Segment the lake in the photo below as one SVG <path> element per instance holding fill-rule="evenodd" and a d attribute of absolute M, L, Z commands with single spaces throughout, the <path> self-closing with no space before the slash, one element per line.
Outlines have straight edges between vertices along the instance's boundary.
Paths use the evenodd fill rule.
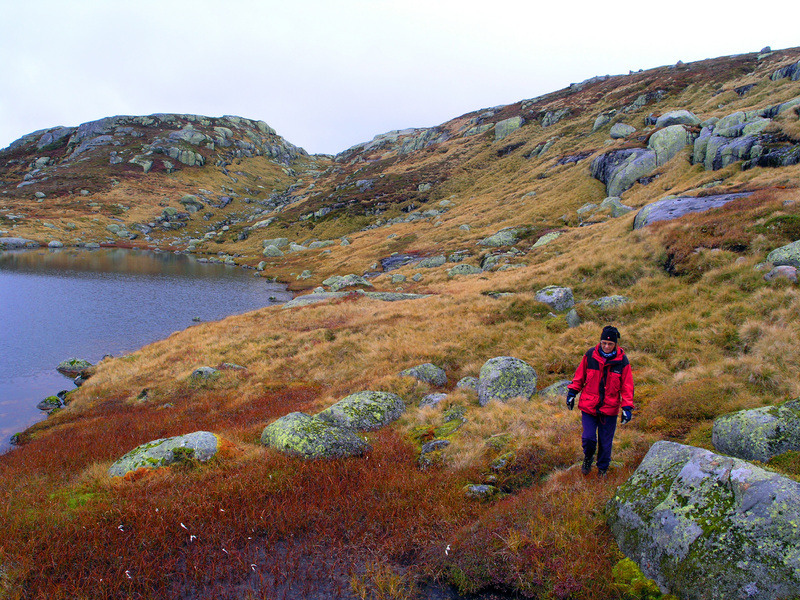
<path fill-rule="evenodd" d="M 60 361 L 70 358 L 82 358 L 96 364 L 106 353 L 119 357 L 200 321 L 213 321 L 291 299 L 292 295 L 282 284 L 268 283 L 264 278 L 254 277 L 254 271 L 227 265 L 203 262 L 190 255 L 118 249 L 80 250 L 70 249 L 0 251 L 0 453 L 10 449 L 9 437 L 46 417 L 36 406 L 39 401 L 62 390 L 74 389 L 73 381 L 54 370 Z"/>

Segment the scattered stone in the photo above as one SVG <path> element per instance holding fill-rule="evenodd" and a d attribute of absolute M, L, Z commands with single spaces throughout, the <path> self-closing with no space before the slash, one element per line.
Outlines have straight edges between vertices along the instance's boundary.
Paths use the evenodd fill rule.
<path fill-rule="evenodd" d="M 769 273 L 763 276 L 766 281 L 772 281 L 776 279 L 786 279 L 794 283 L 798 283 L 797 267 L 786 265 L 774 267 Z"/>
<path fill-rule="evenodd" d="M 440 403 L 446 399 L 448 395 L 445 393 L 433 393 L 425 396 L 420 400 L 419 405 L 420 408 L 427 407 L 437 407 Z"/>
<path fill-rule="evenodd" d="M 455 266 L 448 270 L 448 277 L 454 277 L 464 275 L 470 275 L 482 273 L 483 271 L 481 268 L 471 265 L 464 263 Z"/>
<path fill-rule="evenodd" d="M 370 445 L 352 430 L 338 426 L 318 417 L 299 412 L 294 412 L 278 419 L 266 427 L 262 432 L 261 443 L 284 453 L 298 455 L 306 459 L 327 458 L 339 458 L 362 455 L 371 449 Z"/>
<path fill-rule="evenodd" d="M 195 380 L 209 380 L 218 378 L 221 374 L 220 371 L 212 367 L 204 366 L 196 369 L 192 372 L 190 377 Z"/>
<path fill-rule="evenodd" d="M 108 471 L 110 477 L 122 477 L 129 473 L 133 473 L 140 469 L 151 469 L 170 466 L 178 463 L 190 461 L 206 462 L 212 458 L 218 453 L 220 446 L 220 439 L 215 434 L 205 431 L 198 431 L 185 435 L 155 440 L 139 446 L 112 464 Z"/>
<path fill-rule="evenodd" d="M 631 301 L 627 297 L 620 295 L 612 295 L 610 296 L 605 296 L 591 302 L 591 305 L 603 309 L 619 307 Z"/>
<path fill-rule="evenodd" d="M 752 598 L 767 599 L 792 598 L 800 595 L 800 543 L 796 534 L 800 516 L 800 483 L 735 458 L 718 455 L 707 450 L 660 440 L 654 444 L 630 479 L 619 488 L 607 507 L 610 528 L 624 554 L 638 564 L 645 575 L 656 581 L 662 591 L 690 600 L 713 598 Z"/>
<path fill-rule="evenodd" d="M 418 265 L 419 268 L 436 268 L 441 266 L 446 263 L 446 256 L 442 255 L 435 256 L 423 259 Z"/>
<path fill-rule="evenodd" d="M 539 290 L 535 293 L 535 300 L 547 304 L 554 310 L 559 312 L 567 310 L 574 306 L 574 300 L 571 288 L 552 285 Z"/>
<path fill-rule="evenodd" d="M 561 402 L 565 400 L 567 393 L 567 387 L 571 382 L 571 380 L 564 379 L 566 380 L 561 380 L 545 388 L 538 392 L 539 397 L 545 400 L 555 403 Z"/>
<path fill-rule="evenodd" d="M 567 313 L 566 317 L 566 321 L 569 328 L 575 328 L 581 325 L 581 321 L 580 317 L 577 312 L 574 308 Z"/>
<path fill-rule="evenodd" d="M 635 127 L 624 123 L 619 122 L 614 124 L 611 128 L 610 133 L 610 137 L 613 139 L 622 139 L 627 137 L 631 135 L 636 131 Z"/>
<path fill-rule="evenodd" d="M 481 484 L 467 484 L 463 489 L 466 496 L 472 499 L 486 501 L 492 500 L 500 495 L 500 490 L 496 486 Z"/>
<path fill-rule="evenodd" d="M 447 384 L 447 376 L 445 371 L 439 367 L 430 363 L 426 363 L 404 370 L 398 374 L 401 376 L 409 376 L 428 384 L 440 387 Z"/>
<path fill-rule="evenodd" d="M 525 230 L 514 227 L 505 228 L 494 234 L 480 241 L 479 245 L 491 247 L 514 246 L 519 240 L 519 234 Z"/>
<path fill-rule="evenodd" d="M 64 247 L 64 244 L 60 241 L 56 240 L 52 240 L 47 244 L 48 248 L 55 249 Z"/>
<path fill-rule="evenodd" d="M 479 379 L 470 375 L 459 380 L 455 386 L 459 389 L 468 389 L 477 391 Z"/>
<path fill-rule="evenodd" d="M 332 424 L 342 427 L 361 431 L 378 429 L 398 419 L 405 410 L 405 404 L 401 396 L 388 392 L 362 391 L 350 395 L 316 415 L 317 417 Z"/>
<path fill-rule="evenodd" d="M 480 405 L 484 406 L 494 399 L 503 402 L 515 397 L 531 398 L 536 392 L 537 375 L 534 369 L 522 360 L 508 356 L 503 356 L 489 359 L 481 368 L 477 390 Z"/>

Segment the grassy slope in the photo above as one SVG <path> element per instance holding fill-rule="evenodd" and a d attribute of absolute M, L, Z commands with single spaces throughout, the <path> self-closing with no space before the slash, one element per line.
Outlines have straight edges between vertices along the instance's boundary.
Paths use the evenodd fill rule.
<path fill-rule="evenodd" d="M 521 268 L 450 279 L 445 269 L 400 268 L 409 281 L 398 287 L 383 275 L 374 281 L 378 288 L 431 293 L 431 298 L 400 303 L 352 300 L 291 310 L 275 307 L 192 327 L 122 358 L 105 361 L 68 408 L 28 432 L 25 444 L 0 459 L 3 528 L 0 532 L 0 560 L 6 573 L 0 594 L 10 598 L 188 597 L 312 597 L 314 593 L 358 597 L 412 597 L 424 578 L 450 582 L 466 593 L 496 587 L 533 597 L 610 598 L 622 593 L 609 582 L 609 570 L 621 557 L 603 522 L 602 506 L 656 439 L 672 439 L 709 447 L 713 417 L 733 410 L 776 403 L 800 395 L 800 367 L 792 358 L 800 340 L 798 287 L 783 282 L 767 283 L 754 267 L 773 248 L 797 239 L 799 167 L 740 171 L 737 164 L 712 174 L 688 163 L 686 151 L 661 169 L 659 179 L 624 193 L 623 203 L 637 208 L 671 193 L 695 192 L 710 183 L 718 190 L 757 190 L 753 197 L 701 215 L 632 232 L 633 214 L 580 228 L 576 208 L 605 198 L 603 186 L 588 175 L 589 160 L 557 166 L 558 157 L 641 142 L 608 142 L 608 128 L 590 133 L 598 113 L 629 105 L 639 94 L 664 88 L 670 95 L 623 118 L 640 129 L 649 112 L 686 108 L 705 118 L 777 103 L 800 95 L 797 82 L 768 80 L 777 65 L 797 59 L 796 53 L 759 62 L 751 55 L 659 69 L 602 82 L 573 93 L 559 92 L 523 109 L 522 103 L 504 108 L 493 120 L 526 113 L 527 125 L 496 144 L 492 134 L 449 141 L 409 155 L 335 166 L 314 179 L 316 195 L 280 214 L 280 222 L 237 244 L 227 241 L 204 250 L 243 254 L 242 262 L 259 262 L 260 239 L 282 236 L 299 241 L 348 236 L 353 243 L 270 261 L 266 272 L 298 287 L 317 285 L 330 274 L 360 273 L 393 252 L 446 253 L 466 249 L 474 265 L 486 251 L 474 243 L 504 227 L 526 225 L 533 233 L 519 244 Z M 444 408 L 418 409 L 415 402 L 430 390 L 396 375 L 404 368 L 429 361 L 447 369 L 450 389 L 461 376 L 476 375 L 486 359 L 501 355 L 519 356 L 537 369 L 540 388 L 571 376 L 580 354 L 595 341 L 603 323 L 618 325 L 638 386 L 634 422 L 619 430 L 610 480 L 584 479 L 573 467 L 580 458 L 579 423 L 558 401 L 513 402 L 480 408 L 471 392 L 452 391 Z M 312 413 L 361 388 L 394 391 L 405 397 L 410 409 L 397 425 L 369 436 L 375 451 L 366 459 L 308 463 L 259 448 L 259 433 L 268 422 L 296 409 Z M 202 429 L 218 432 L 231 442 L 223 457 L 208 468 L 176 470 L 129 482 L 109 482 L 104 473 L 112 461 L 141 442 Z M 170 198 L 199 187 L 220 185 L 217 172 L 184 169 L 177 176 L 125 181 L 132 213 L 143 208 L 140 200 L 171 185 Z M 437 224 L 423 221 L 361 231 L 379 193 L 386 203 L 383 219 L 401 215 L 399 206 L 454 202 Z M 432 436 L 454 406 L 468 419 L 434 469 L 417 470 L 416 445 Z M 583 324 L 571 330 L 534 300 L 535 291 L 551 283 L 572 287 Z M 486 505 L 466 500 L 460 490 L 465 483 L 488 481 L 491 474 L 510 495 Z M 229 371 L 211 385 L 189 381 L 193 368 L 226 362 L 246 365 L 246 373 Z M 317 221 L 297 218 L 330 202 L 330 195 L 352 201 L 350 207 Z M 616 292 L 632 299 L 625 307 L 600 312 L 586 302 Z M 546 129 L 535 117 L 568 105 L 571 116 Z M 348 184 L 375 176 L 378 191 L 346 194 Z M 241 170 L 272 169 L 277 184 L 288 185 L 287 174 L 248 158 Z M 512 466 L 496 474 L 489 467 L 492 459 L 514 450 Z M 523 158 L 532 148 L 555 137 L 556 143 L 541 159 Z M 531 250 L 538 235 L 554 229 L 564 233 L 553 243 Z M 778 120 L 785 133 L 798 136 L 795 112 Z M 749 82 L 758 85 L 741 98 L 732 90 Z M 473 114 L 444 125 L 453 132 Z M 314 271 L 311 280 L 295 281 L 302 269 Z M 143 387 L 149 389 L 147 403 L 135 402 Z M 323 170 L 332 164 L 321 157 L 312 167 Z M 434 183 L 430 192 L 418 192 L 419 183 Z M 515 292 L 513 296 L 491 297 L 493 291 Z M 497 150 L 519 144 L 505 155 Z"/>

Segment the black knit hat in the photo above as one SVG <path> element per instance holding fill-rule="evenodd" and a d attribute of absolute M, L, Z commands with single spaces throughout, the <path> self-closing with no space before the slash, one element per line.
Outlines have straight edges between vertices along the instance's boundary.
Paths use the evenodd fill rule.
<path fill-rule="evenodd" d="M 619 331 L 615 327 L 611 326 L 605 326 L 602 331 L 601 336 L 601 341 L 611 341 L 617 344 L 619 337 L 621 337 Z"/>

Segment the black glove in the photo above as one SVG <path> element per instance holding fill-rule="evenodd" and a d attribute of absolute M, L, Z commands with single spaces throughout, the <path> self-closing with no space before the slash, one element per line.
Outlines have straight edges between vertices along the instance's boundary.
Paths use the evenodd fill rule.
<path fill-rule="evenodd" d="M 622 410 L 621 424 L 625 424 L 629 422 L 631 420 L 632 416 L 632 409 L 629 407 L 623 407 Z"/>
<path fill-rule="evenodd" d="M 575 398 L 577 394 L 578 393 L 573 390 L 569 390 L 567 394 L 566 400 L 566 404 L 569 410 L 573 410 L 575 402 Z"/>

